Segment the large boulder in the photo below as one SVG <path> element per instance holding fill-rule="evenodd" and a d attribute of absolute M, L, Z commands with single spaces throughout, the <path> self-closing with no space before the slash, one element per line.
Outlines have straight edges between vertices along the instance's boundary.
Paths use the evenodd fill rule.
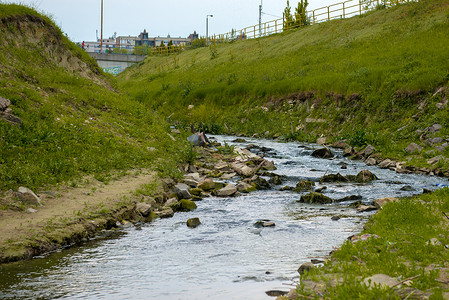
<path fill-rule="evenodd" d="M 363 170 L 357 174 L 354 181 L 360 183 L 364 183 L 369 182 L 375 180 L 379 179 L 378 178 L 377 176 L 368 170 Z"/>
<path fill-rule="evenodd" d="M 254 186 L 255 188 L 259 190 L 263 190 L 270 189 L 271 187 L 269 182 L 260 176 L 254 175 L 253 177 L 244 179 L 243 182 L 247 183 Z"/>
<path fill-rule="evenodd" d="M 215 195 L 219 197 L 228 197 L 234 195 L 237 191 L 237 187 L 233 184 L 229 184 L 225 186 L 225 187 L 215 191 Z"/>
<path fill-rule="evenodd" d="M 324 158 L 322 159 L 330 158 L 334 157 L 334 153 L 329 149 L 325 147 L 326 148 L 321 148 L 314 151 L 313 150 L 312 156 L 318 158 Z"/>
<path fill-rule="evenodd" d="M 305 274 L 304 273 L 309 271 L 313 269 L 314 267 L 313 263 L 309 262 L 305 263 L 303 263 L 298 269 L 298 273 L 301 275 Z"/>
<path fill-rule="evenodd" d="M 306 203 L 310 203 L 310 204 L 314 203 L 323 204 L 332 203 L 335 201 L 334 200 L 320 193 L 315 192 L 311 192 L 309 193 L 301 196 L 299 202 Z"/>
<path fill-rule="evenodd" d="M 189 191 L 189 186 L 185 184 L 181 183 L 175 184 L 174 191 L 179 199 L 191 199 L 192 197 Z"/>
<path fill-rule="evenodd" d="M 17 192 L 17 196 L 19 199 L 21 201 L 27 204 L 36 205 L 40 206 L 41 205 L 41 201 L 39 197 L 31 190 L 25 187 L 19 187 L 19 188 Z"/>
<path fill-rule="evenodd" d="M 172 208 L 168 207 L 164 207 L 163 209 L 158 210 L 154 212 L 159 218 L 170 218 L 174 216 L 174 212 Z"/>

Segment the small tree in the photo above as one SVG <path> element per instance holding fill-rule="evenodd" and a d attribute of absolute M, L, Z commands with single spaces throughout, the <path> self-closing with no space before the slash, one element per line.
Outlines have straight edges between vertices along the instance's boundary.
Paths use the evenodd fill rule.
<path fill-rule="evenodd" d="M 307 15 L 307 11 L 308 1 L 306 0 L 301 0 L 301 2 L 298 2 L 298 5 L 296 9 L 295 10 L 295 26 L 305 26 L 309 24 L 308 16 Z"/>
<path fill-rule="evenodd" d="M 283 13 L 283 29 L 286 30 L 287 30 L 294 25 L 294 19 L 291 13 L 291 8 L 289 2 L 289 0 L 287 0 L 287 5 Z"/>

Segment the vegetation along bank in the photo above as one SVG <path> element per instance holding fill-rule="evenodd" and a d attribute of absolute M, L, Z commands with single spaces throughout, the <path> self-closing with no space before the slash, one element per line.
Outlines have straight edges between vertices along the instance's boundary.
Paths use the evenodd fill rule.
<path fill-rule="evenodd" d="M 1 226 L 0 255 L 2 263 L 25 258 L 90 238 L 101 230 L 123 225 L 123 220 L 151 220 L 172 196 L 171 178 L 179 181 L 189 164 L 197 158 L 197 150 L 189 146 L 186 140 L 191 122 L 209 132 L 316 142 L 343 146 L 348 155 L 403 172 L 418 172 L 448 177 L 449 173 L 448 147 L 449 119 L 447 105 L 449 70 L 449 2 L 429 0 L 379 9 L 363 15 L 344 20 L 335 20 L 263 38 L 209 46 L 167 56 L 154 56 L 124 72 L 115 79 L 103 73 L 89 56 L 67 39 L 50 19 L 22 6 L 0 4 L 0 98 L 0 186 L 1 222 L 9 226 Z M 346 242 L 323 267 L 305 273 L 301 285 L 292 297 L 356 298 L 447 297 L 447 260 L 449 199 L 447 188 L 437 192 L 387 204 L 366 226 L 365 237 Z M 35 191 L 41 203 L 26 204 L 18 191 L 21 186 Z M 380 274 L 396 279 L 394 284 L 368 287 Z M 138 210 L 147 205 L 154 206 L 153 212 Z M 171 132 L 170 125 L 181 131 Z"/>

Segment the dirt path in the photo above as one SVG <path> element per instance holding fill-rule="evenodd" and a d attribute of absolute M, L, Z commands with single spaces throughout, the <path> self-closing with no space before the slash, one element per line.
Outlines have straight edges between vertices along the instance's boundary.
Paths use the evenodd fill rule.
<path fill-rule="evenodd" d="M 156 177 L 155 173 L 147 170 L 134 170 L 125 176 L 106 184 L 92 178 L 83 179 L 85 183 L 78 187 L 61 187 L 48 191 L 38 193 L 44 205 L 36 208 L 37 212 L 33 213 L 8 210 L 0 210 L 0 258 L 5 256 L 6 252 L 10 252 L 14 249 L 20 248 L 24 241 L 47 235 L 54 229 L 58 229 L 62 230 L 70 224 L 75 224 L 77 220 L 88 219 L 95 213 L 107 212 L 115 209 L 119 207 L 123 204 L 141 200 L 143 196 L 135 191 L 141 188 L 145 189 L 145 185 L 150 185 L 154 188 L 154 184 Z"/>

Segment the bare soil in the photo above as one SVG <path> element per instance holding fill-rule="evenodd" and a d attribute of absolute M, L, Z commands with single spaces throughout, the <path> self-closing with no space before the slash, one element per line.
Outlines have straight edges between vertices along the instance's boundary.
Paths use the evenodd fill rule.
<path fill-rule="evenodd" d="M 59 246 L 58 242 L 70 243 L 70 236 L 79 234 L 79 231 L 87 230 L 92 231 L 92 223 L 101 229 L 100 225 L 105 223 L 99 219 L 109 216 L 123 208 L 133 209 L 135 202 L 142 201 L 144 196 L 135 191 L 147 184 L 155 183 L 156 174 L 147 170 L 136 170 L 130 174 L 105 184 L 92 178 L 86 178 L 82 186 L 76 187 L 60 186 L 38 193 L 43 205 L 38 207 L 33 207 L 38 212 L 17 211 L 10 209 L 6 209 L 5 203 L 17 202 L 12 191 L 0 198 L 3 208 L 0 212 L 0 262 L 17 260 L 37 253 L 28 248 L 38 248 L 44 250 L 41 243 L 45 242 L 49 244 L 45 247 L 51 249 Z M 62 234 L 59 241 L 55 233 Z M 26 209 L 31 207 L 21 207 Z"/>

